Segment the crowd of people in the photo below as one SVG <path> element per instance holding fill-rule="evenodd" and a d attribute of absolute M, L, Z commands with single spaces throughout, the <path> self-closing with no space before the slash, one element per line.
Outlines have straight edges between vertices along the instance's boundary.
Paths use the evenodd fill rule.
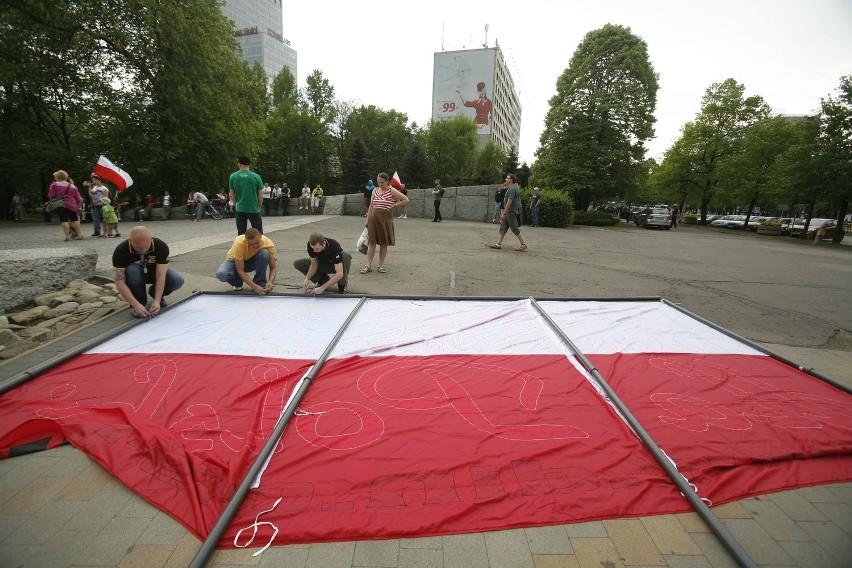
<path fill-rule="evenodd" d="M 287 183 L 270 185 L 252 170 L 249 157 L 241 156 L 229 178 L 227 194 L 224 189 L 212 195 L 200 190 L 189 192 L 187 206 L 194 205 L 193 220 L 200 221 L 210 201 L 215 199 L 224 204 L 235 221 L 237 235 L 215 273 L 216 278 L 237 293 L 247 288 L 261 297 L 271 292 L 278 276 L 275 244 L 263 231 L 263 214 L 268 216 L 291 197 Z M 137 225 L 113 251 L 113 276 L 118 290 L 137 318 L 155 316 L 167 305 L 164 297 L 181 288 L 185 280 L 170 264 L 168 244 L 157 238 L 143 225 Z M 48 198 L 62 204 L 56 208 L 65 241 L 83 239 L 80 222 L 88 196 L 95 237 L 119 237 L 120 208 L 129 204 L 112 195 L 100 176 L 92 175 L 81 192 L 64 170 L 58 170 L 48 192 Z M 377 247 L 379 252 L 377 273 L 387 273 L 386 262 L 389 247 L 395 245 L 394 210 L 399 209 L 399 218 L 407 219 L 408 193 L 397 177 L 382 172 L 368 182 L 364 189 L 366 262 L 359 271 L 362 275 L 372 273 Z M 339 293 L 346 293 L 352 257 L 337 240 L 316 232 L 310 235 L 306 247 L 306 256 L 295 261 L 292 266 L 304 276 L 302 289 L 319 296 L 335 285 Z M 518 252 L 528 249 L 519 228 L 521 201 L 516 176 L 510 173 L 495 191 L 494 223 L 500 222 L 497 241 L 489 246 L 499 250 L 509 230 L 519 239 Z M 163 219 L 169 219 L 173 198 L 167 190 L 159 200 L 151 196 L 137 197 L 133 204 L 134 220 L 141 223 L 149 218 L 154 207 L 163 208 Z M 306 182 L 299 198 L 299 208 L 318 212 L 324 195 L 319 183 L 312 191 Z M 441 203 L 445 191 L 437 178 L 431 191 L 434 208 L 433 222 L 442 222 Z M 538 226 L 541 192 L 535 187 L 532 203 L 533 226 Z"/>

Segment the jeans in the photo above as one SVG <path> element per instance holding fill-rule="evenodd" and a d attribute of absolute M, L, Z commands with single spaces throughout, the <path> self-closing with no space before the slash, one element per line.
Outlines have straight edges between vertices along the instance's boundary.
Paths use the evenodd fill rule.
<path fill-rule="evenodd" d="M 147 305 L 147 300 L 145 286 L 149 284 L 148 293 L 153 299 L 154 293 L 154 283 L 147 281 L 155 279 L 151 272 L 157 270 L 153 267 L 148 268 L 147 275 L 139 264 L 131 264 L 125 268 L 125 282 L 136 300 L 143 305 Z M 163 298 L 182 287 L 184 280 L 180 273 L 169 267 L 165 279 L 165 283 L 163 293 Z"/>
<path fill-rule="evenodd" d="M 318 262 L 318 266 L 317 271 L 312 278 L 312 282 L 320 286 L 329 279 L 329 275 L 336 273 L 335 265 L 322 262 Z M 338 281 L 338 285 L 348 287 L 348 276 L 351 265 L 352 256 L 344 250 L 342 254 L 343 264 L 343 275 L 342 279 Z M 306 275 L 309 269 L 311 262 L 311 258 L 302 258 L 293 262 L 294 268 Z"/>
<path fill-rule="evenodd" d="M 433 221 L 442 221 L 442 217 L 440 212 L 441 200 L 434 200 L 434 209 L 435 213 Z"/>
<path fill-rule="evenodd" d="M 534 228 L 539 226 L 539 209 L 538 207 L 534 207 L 533 209 L 532 207 L 532 220 L 531 224 Z"/>
<path fill-rule="evenodd" d="M 261 287 L 267 285 L 267 271 L 269 263 L 269 253 L 268 249 L 261 249 L 255 256 L 248 260 L 244 261 L 244 271 L 247 273 L 254 272 L 253 282 Z M 217 279 L 230 285 L 239 287 L 244 284 L 243 280 L 239 277 L 236 270 L 235 261 L 226 259 L 219 267 L 216 274 Z"/>
<path fill-rule="evenodd" d="M 246 231 L 249 220 L 253 228 L 257 228 L 263 235 L 262 221 L 260 213 L 246 213 L 237 211 L 235 216 L 238 235 L 243 235 Z"/>
<path fill-rule="evenodd" d="M 207 209 L 209 202 L 200 202 L 196 203 L 195 214 L 195 220 L 198 221 L 202 219 Z"/>
<path fill-rule="evenodd" d="M 93 234 L 98 235 L 101 233 L 101 224 L 103 219 L 102 212 L 102 206 L 93 206 L 91 210 L 92 215 L 93 227 Z"/>

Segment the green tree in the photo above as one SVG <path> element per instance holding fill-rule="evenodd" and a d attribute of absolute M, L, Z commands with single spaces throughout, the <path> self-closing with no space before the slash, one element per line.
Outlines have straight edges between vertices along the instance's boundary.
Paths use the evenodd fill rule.
<path fill-rule="evenodd" d="M 430 177 L 442 179 L 442 185 L 447 187 L 467 185 L 472 182 L 478 143 L 477 138 L 477 126 L 472 118 L 462 116 L 432 123 L 425 135 L 426 150 L 432 173 Z"/>
<path fill-rule="evenodd" d="M 356 136 L 352 140 L 344 161 L 342 165 L 343 173 L 344 187 L 350 192 L 358 192 L 362 191 L 368 180 L 373 178 L 375 174 L 371 173 L 369 155 L 366 146 L 361 138 Z"/>
<path fill-rule="evenodd" d="M 505 177 L 507 173 L 506 168 L 512 159 L 511 156 L 507 157 L 504 151 L 500 148 L 498 144 L 492 140 L 488 140 L 482 150 L 478 152 L 476 161 L 474 183 L 483 185 L 500 183 Z M 517 170 L 517 157 L 515 154 L 515 167 L 509 171 L 516 174 Z"/>
<path fill-rule="evenodd" d="M 777 160 L 794 141 L 795 137 L 791 123 L 782 116 L 760 120 L 747 128 L 742 139 L 740 151 L 721 163 L 719 169 L 719 193 L 724 196 L 726 202 L 739 204 L 745 211 L 748 219 L 756 206 L 768 207 L 775 200 L 772 194 L 775 187 L 774 182 Z"/>
<path fill-rule="evenodd" d="M 850 196 L 852 192 L 852 76 L 847 75 L 841 78 L 836 99 L 830 96 L 821 102 L 820 123 L 820 134 L 818 140 L 818 154 L 826 199 L 833 205 L 839 227 L 843 227 L 843 222 L 848 211 Z M 843 232 L 835 231 L 834 242 L 840 242 L 843 238 Z"/>
<path fill-rule="evenodd" d="M 428 163 L 425 150 L 421 142 L 417 139 L 415 139 L 405 156 L 403 166 L 406 173 L 406 184 L 409 188 L 428 187 L 432 185 L 434 178 L 430 179 L 429 172 Z"/>
<path fill-rule="evenodd" d="M 414 133 L 407 125 L 407 115 L 396 111 L 387 111 L 371 105 L 356 108 L 348 116 L 345 128 L 345 136 L 349 138 L 356 137 L 362 137 L 371 160 L 370 166 L 373 179 L 379 171 L 384 171 L 390 174 L 403 169 L 405 156 L 413 142 Z M 404 173 L 400 173 L 404 183 L 407 178 Z"/>
<path fill-rule="evenodd" d="M 655 173 L 664 177 L 655 182 L 659 188 L 660 182 L 675 190 L 690 193 L 696 192 L 700 200 L 701 222 L 705 223 L 709 204 L 714 197 L 720 181 L 718 169 L 721 163 L 742 151 L 742 140 L 749 126 L 769 117 L 770 109 L 759 95 L 745 97 L 745 87 L 731 78 L 721 83 L 715 83 L 708 88 L 702 99 L 701 109 L 694 121 L 686 124 L 679 139 L 665 153 L 663 162 Z"/>
<path fill-rule="evenodd" d="M 506 158 L 504 167 L 501 176 L 496 179 L 501 179 L 505 178 L 505 175 L 509 173 L 517 174 L 518 170 L 518 156 L 516 148 L 512 147 L 507 157 Z M 525 185 L 520 186 L 525 188 Z"/>
<path fill-rule="evenodd" d="M 592 200 L 605 198 L 637 185 L 645 153 L 644 143 L 652 137 L 658 85 L 657 77 L 649 60 L 646 42 L 624 27 L 608 24 L 602 28 L 588 33 L 573 54 L 569 66 L 557 80 L 557 93 L 551 100 L 538 150 L 534 182 L 542 185 L 565 188 L 571 191 L 578 209 L 586 209 Z"/>
<path fill-rule="evenodd" d="M 211 180 L 227 179 L 238 154 L 256 155 L 264 138 L 264 122 L 267 110 L 266 83 L 262 69 L 247 70 L 237 57 L 232 28 L 214 0 L 200 0 L 189 3 L 178 0 L 136 0 L 127 2 L 6 2 L 0 8 L 3 30 L 2 53 L 21 52 L 15 65 L 31 65 L 46 72 L 35 72 L 27 86 L 15 85 L 16 70 L 0 79 L 26 97 L 4 98 L 4 105 L 31 117 L 45 143 L 39 151 L 27 156 L 32 162 L 67 165 L 85 172 L 101 152 L 123 166 L 137 181 L 133 189 L 143 194 L 188 189 Z"/>

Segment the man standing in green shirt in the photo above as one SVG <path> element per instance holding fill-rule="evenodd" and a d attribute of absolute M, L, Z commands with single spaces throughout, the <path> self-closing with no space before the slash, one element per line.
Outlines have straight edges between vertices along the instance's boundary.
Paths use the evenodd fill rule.
<path fill-rule="evenodd" d="M 249 169 L 250 161 L 247 156 L 239 156 L 238 161 L 239 169 L 229 177 L 229 200 L 235 207 L 238 236 L 245 234 L 249 220 L 252 227 L 263 233 L 260 209 L 263 203 L 263 198 L 262 194 L 264 185 L 260 176 Z"/>

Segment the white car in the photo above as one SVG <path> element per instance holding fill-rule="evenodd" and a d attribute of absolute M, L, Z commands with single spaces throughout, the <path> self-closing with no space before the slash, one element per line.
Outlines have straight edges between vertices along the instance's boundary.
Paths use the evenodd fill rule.
<path fill-rule="evenodd" d="M 808 227 L 809 232 L 822 227 L 829 227 L 834 226 L 835 222 L 834 219 L 820 218 L 812 218 Z M 791 225 L 790 232 L 790 236 L 796 237 L 801 236 L 804 231 L 804 226 L 806 219 L 796 219 L 794 223 Z"/>
<path fill-rule="evenodd" d="M 739 215 L 726 215 L 714 220 L 710 224 L 711 226 L 720 227 L 728 227 L 728 224 L 733 221 L 744 221 L 745 216 Z"/>

